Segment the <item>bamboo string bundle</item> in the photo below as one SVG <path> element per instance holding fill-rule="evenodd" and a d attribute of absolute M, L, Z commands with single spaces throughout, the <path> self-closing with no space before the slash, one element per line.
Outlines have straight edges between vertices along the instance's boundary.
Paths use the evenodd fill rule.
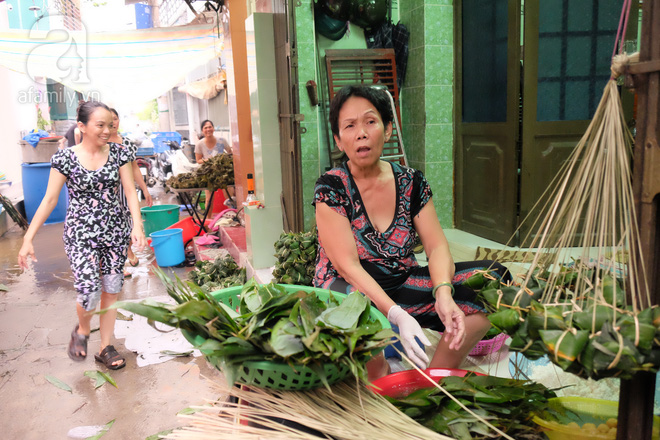
<path fill-rule="evenodd" d="M 652 306 L 643 263 L 632 189 L 631 167 L 633 138 L 626 125 L 616 81 L 613 77 L 607 84 L 595 114 L 585 133 L 547 191 L 525 220 L 533 222 L 524 241 L 531 248 L 523 262 L 530 266 L 514 286 L 503 286 L 497 281 L 485 286 L 480 293 L 495 311 L 490 317 L 492 323 L 513 337 L 510 347 L 533 360 L 547 354 L 553 362 L 565 370 L 586 377 L 598 378 L 611 376 L 628 377 L 640 370 L 657 371 L 660 354 L 660 309 Z"/>
<path fill-rule="evenodd" d="M 640 245 L 632 190 L 631 169 L 631 160 L 633 140 L 625 122 L 616 83 L 613 78 L 606 85 L 603 96 L 589 127 L 551 186 L 556 191 L 548 196 L 549 202 L 540 209 L 527 237 L 525 241 L 531 243 L 529 247 L 543 250 L 534 254 L 523 285 L 540 269 L 549 271 L 548 281 L 541 302 L 548 303 L 552 301 L 563 274 L 558 270 L 552 270 L 575 258 L 575 248 L 581 249 L 577 260 L 585 264 L 575 265 L 579 275 L 574 290 L 584 293 L 594 290 L 598 298 L 602 299 L 603 278 L 608 275 L 614 277 L 623 275 L 628 278 L 628 300 L 632 302 L 635 311 L 650 304 L 650 297 L 642 267 L 637 259 L 627 257 L 640 255 Z M 595 284 L 582 274 L 590 267 L 589 261 L 595 261 Z M 575 300 L 580 307 L 585 307 L 586 295 L 578 295 Z"/>
<path fill-rule="evenodd" d="M 204 412 L 178 416 L 185 419 L 189 424 L 168 434 L 165 438 L 180 440 L 204 440 L 232 438 L 236 436 L 242 440 L 261 439 L 319 439 L 316 435 L 285 425 L 282 421 L 293 422 L 316 431 L 329 438 L 340 440 L 361 440 L 367 438 L 378 438 L 384 440 L 443 440 L 451 438 L 434 432 L 422 426 L 398 410 L 383 397 L 376 394 L 361 384 L 342 382 L 333 386 L 332 392 L 324 388 L 310 391 L 283 391 L 258 388 L 232 387 L 228 392 L 233 399 L 222 402 L 209 402 L 212 406 L 196 407 Z M 224 386 L 215 383 L 224 392 L 228 391 Z"/>

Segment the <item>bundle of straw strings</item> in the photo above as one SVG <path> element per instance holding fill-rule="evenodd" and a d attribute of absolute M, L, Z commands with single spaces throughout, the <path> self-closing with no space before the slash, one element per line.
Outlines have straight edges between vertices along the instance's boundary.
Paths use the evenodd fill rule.
<path fill-rule="evenodd" d="M 450 438 L 427 429 L 399 411 L 383 397 L 375 394 L 363 385 L 356 386 L 348 381 L 334 385 L 332 392 L 324 388 L 311 391 L 284 391 L 255 388 L 244 388 L 234 387 L 228 392 L 232 399 L 222 402 L 209 402 L 212 406 L 196 407 L 204 411 L 180 416 L 190 424 L 169 434 L 164 438 L 180 440 L 203 440 L 237 438 L 242 440 L 277 439 L 287 440 L 329 438 L 337 440 L 359 440 L 371 438 L 386 440 L 445 440 Z M 293 426 L 290 421 L 317 432 L 319 436 Z M 221 385 L 216 384 L 224 392 L 228 391 Z"/>
<path fill-rule="evenodd" d="M 587 130 L 546 192 L 522 223 L 533 222 L 524 241 L 530 248 L 522 262 L 530 265 L 513 286 L 486 286 L 480 294 L 497 312 L 489 316 L 492 323 L 513 337 L 510 347 L 533 360 L 547 353 L 551 360 L 563 369 L 584 377 L 600 378 L 612 376 L 629 377 L 637 371 L 657 371 L 660 363 L 660 308 L 652 305 L 644 267 L 632 188 L 632 136 L 626 124 L 615 78 L 611 78 L 605 87 L 602 99 Z"/>
<path fill-rule="evenodd" d="M 541 303 L 552 303 L 560 275 L 559 266 L 576 259 L 584 264 L 575 266 L 580 273 L 590 267 L 596 271 L 596 282 L 593 286 L 586 277 L 578 277 L 576 305 L 583 309 L 587 297 L 584 293 L 594 291 L 598 300 L 603 301 L 601 283 L 605 274 L 615 277 L 626 276 L 628 297 L 635 312 L 650 305 L 650 296 L 641 259 L 641 249 L 633 196 L 631 172 L 633 138 L 626 124 L 615 79 L 610 79 L 605 87 L 603 96 L 592 120 L 585 133 L 549 188 L 550 193 L 542 196 L 540 200 L 548 200 L 541 208 L 539 201 L 525 221 L 535 218 L 525 242 L 530 243 L 530 248 L 538 248 L 540 252 L 530 253 L 527 262 L 531 262 L 523 283 L 523 287 L 536 271 L 547 270 L 551 273 Z"/>

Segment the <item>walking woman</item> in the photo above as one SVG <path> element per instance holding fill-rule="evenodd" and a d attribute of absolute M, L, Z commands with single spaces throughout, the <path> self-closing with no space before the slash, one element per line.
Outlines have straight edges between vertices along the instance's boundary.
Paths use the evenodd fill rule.
<path fill-rule="evenodd" d="M 119 123 L 120 122 L 118 113 L 114 108 L 110 108 L 112 115 L 112 124 L 109 142 L 113 142 L 125 149 L 129 151 L 131 155 L 135 156 L 138 147 L 128 138 L 120 135 L 118 131 Z M 153 201 L 136 160 L 130 162 L 134 180 L 142 191 L 147 206 L 152 207 Z M 131 216 L 123 186 L 119 186 L 120 203 L 126 212 L 129 223 L 132 227 L 131 220 Z M 134 267 L 138 266 L 139 260 L 132 250 L 132 242 L 130 239 L 127 254 L 127 262 Z M 132 276 L 130 272 L 124 270 L 124 277 Z"/>
<path fill-rule="evenodd" d="M 68 356 L 76 362 L 86 359 L 91 319 L 98 304 L 103 310 L 114 304 L 124 282 L 123 269 L 126 259 L 129 236 L 140 249 L 146 245 L 137 196 L 130 163 L 135 157 L 127 150 L 109 141 L 113 115 L 104 103 L 89 101 L 81 104 L 78 109 L 77 124 L 83 136 L 81 143 L 70 148 L 59 150 L 51 159 L 51 169 L 46 193 L 29 227 L 18 255 L 19 266 L 24 269 L 28 267 L 28 256 L 36 262 L 33 245 L 34 236 L 55 207 L 62 187 L 66 183 L 68 188 L 69 200 L 63 238 L 65 251 L 69 259 L 74 278 L 74 286 L 77 292 L 77 308 L 78 322 L 72 332 L 68 348 Z M 127 362 L 110 343 L 116 319 L 116 309 L 100 315 L 100 328 L 101 346 L 94 359 L 111 369 L 123 368 Z M 123 185 L 133 222 L 131 229 L 119 201 L 118 185 Z"/>

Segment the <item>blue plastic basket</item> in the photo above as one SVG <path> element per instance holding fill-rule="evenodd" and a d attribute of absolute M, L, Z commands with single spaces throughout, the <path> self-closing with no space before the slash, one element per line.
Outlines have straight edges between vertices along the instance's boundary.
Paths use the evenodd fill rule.
<path fill-rule="evenodd" d="M 148 147 L 140 147 L 137 149 L 136 156 L 150 156 L 154 155 L 154 148 Z"/>
<path fill-rule="evenodd" d="M 154 149 L 155 153 L 160 153 L 169 150 L 169 146 L 164 142 L 169 141 L 175 141 L 181 145 L 182 140 L 182 136 L 177 132 L 152 132 L 151 139 L 154 145 Z"/>

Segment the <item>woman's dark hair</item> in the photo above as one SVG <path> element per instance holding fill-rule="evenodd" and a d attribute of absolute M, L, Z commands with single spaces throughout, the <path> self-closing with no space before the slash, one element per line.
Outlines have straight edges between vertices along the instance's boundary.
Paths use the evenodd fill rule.
<path fill-rule="evenodd" d="M 349 85 L 340 89 L 332 100 L 330 106 L 329 118 L 332 132 L 334 135 L 339 136 L 339 129 L 338 124 L 339 112 L 347 100 L 352 97 L 360 97 L 368 100 L 375 108 L 379 113 L 385 127 L 393 121 L 393 115 L 389 98 L 384 90 L 372 86 L 354 85 Z"/>
<path fill-rule="evenodd" d="M 77 121 L 82 123 L 86 125 L 89 121 L 90 117 L 96 109 L 101 108 L 111 111 L 109 107 L 105 104 L 101 102 L 95 101 L 87 101 L 82 103 L 78 106 L 77 113 Z"/>
<path fill-rule="evenodd" d="M 113 108 L 109 108 L 109 109 L 113 114 L 119 118 L 119 116 L 117 110 Z"/>
<path fill-rule="evenodd" d="M 212 126 L 215 127 L 212 121 L 207 119 L 207 120 L 202 121 L 202 122 L 200 126 L 200 130 L 203 131 L 203 129 L 204 125 L 208 122 L 209 124 L 210 122 Z"/>

